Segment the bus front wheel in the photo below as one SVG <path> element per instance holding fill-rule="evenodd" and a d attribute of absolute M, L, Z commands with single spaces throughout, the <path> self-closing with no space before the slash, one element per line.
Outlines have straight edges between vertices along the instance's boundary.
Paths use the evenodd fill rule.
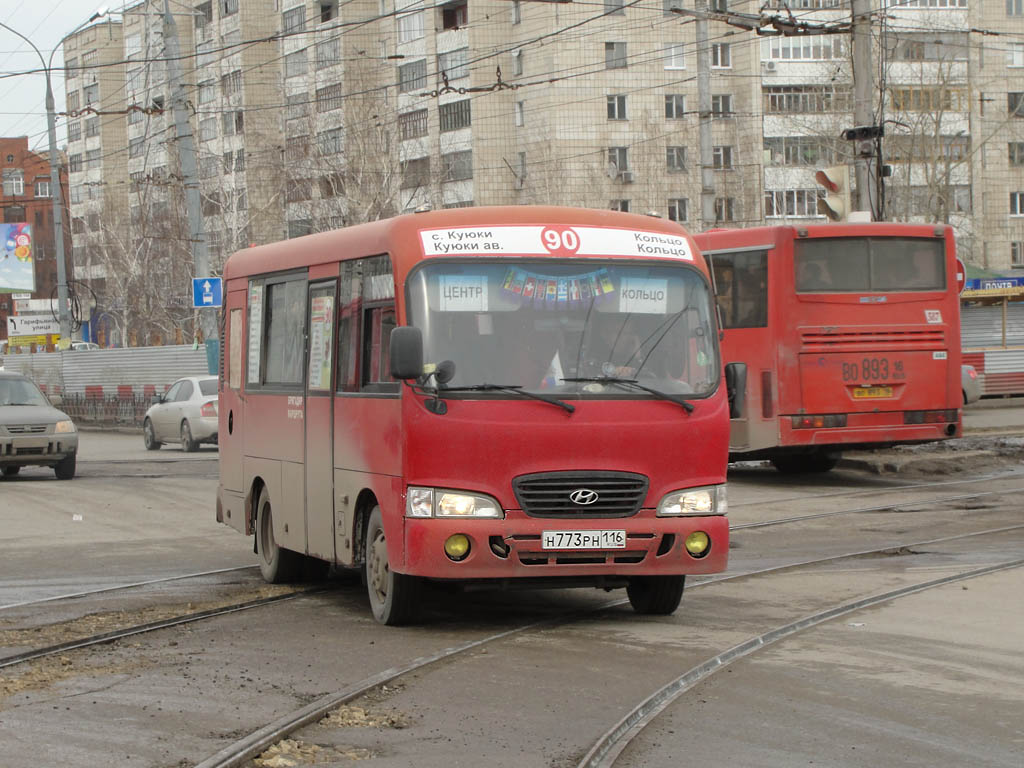
<path fill-rule="evenodd" d="M 683 594 L 685 582 L 685 575 L 674 575 L 672 576 L 658 576 L 636 577 L 631 578 L 627 586 L 627 594 L 631 605 L 636 613 L 651 615 L 670 615 L 678 608 Z"/>
<path fill-rule="evenodd" d="M 292 581 L 298 577 L 302 562 L 302 556 L 297 553 L 279 546 L 274 537 L 271 501 L 267 490 L 264 486 L 260 493 L 257 509 L 256 532 L 256 542 L 260 572 L 265 581 L 269 583 L 280 583 Z"/>
<path fill-rule="evenodd" d="M 394 572 L 390 569 L 386 539 L 383 527 L 381 510 L 377 505 L 372 511 L 368 522 L 365 545 L 365 579 L 373 616 L 382 624 L 395 626 L 408 623 L 416 619 L 422 583 L 417 578 Z"/>

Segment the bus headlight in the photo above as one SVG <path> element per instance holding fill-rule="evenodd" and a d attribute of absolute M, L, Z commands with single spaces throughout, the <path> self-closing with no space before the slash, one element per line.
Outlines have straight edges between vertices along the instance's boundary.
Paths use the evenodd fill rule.
<path fill-rule="evenodd" d="M 682 490 L 667 494 L 660 502 L 657 509 L 657 516 L 681 516 L 688 515 L 695 516 L 718 515 L 726 515 L 727 509 L 726 484 Z"/>
<path fill-rule="evenodd" d="M 407 492 L 407 504 L 406 513 L 408 517 L 425 518 L 433 517 L 456 518 L 503 518 L 504 514 L 496 500 L 488 496 L 445 489 L 410 487 Z"/>

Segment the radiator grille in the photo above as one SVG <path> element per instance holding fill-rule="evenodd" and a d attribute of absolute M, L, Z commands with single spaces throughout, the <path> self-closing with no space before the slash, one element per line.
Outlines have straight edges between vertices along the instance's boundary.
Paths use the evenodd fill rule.
<path fill-rule="evenodd" d="M 11 434 L 44 434 L 47 430 L 47 424 L 23 424 L 21 425 L 7 425 L 6 430 Z"/>
<path fill-rule="evenodd" d="M 606 518 L 631 516 L 639 510 L 647 494 L 648 480 L 646 476 L 634 473 L 599 471 L 576 471 L 572 472 L 541 473 L 517 477 L 513 481 L 513 489 L 523 511 L 531 517 L 554 518 Z M 593 493 L 597 497 L 590 503 L 578 503 L 570 497 L 577 491 L 584 492 L 581 500 L 586 501 Z"/>
<path fill-rule="evenodd" d="M 945 331 L 939 327 L 930 329 L 886 330 L 846 330 L 829 332 L 824 330 L 806 330 L 801 332 L 801 352 L 816 352 L 905 351 L 912 350 L 945 349 Z"/>

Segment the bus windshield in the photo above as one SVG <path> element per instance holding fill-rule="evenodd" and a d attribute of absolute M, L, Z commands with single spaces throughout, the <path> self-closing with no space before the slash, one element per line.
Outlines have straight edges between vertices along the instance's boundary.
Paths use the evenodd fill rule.
<path fill-rule="evenodd" d="M 651 397 L 642 391 L 603 386 L 600 382 L 565 380 L 575 378 L 629 378 L 662 392 L 700 397 L 716 390 L 720 366 L 708 285 L 698 271 L 686 266 L 660 263 L 553 260 L 491 263 L 476 260 L 428 263 L 410 275 L 408 285 L 410 323 L 423 331 L 425 362 L 436 364 L 449 359 L 455 365 L 450 387 L 496 384 L 519 386 L 526 390 L 597 396 Z"/>
<path fill-rule="evenodd" d="M 940 239 L 889 237 L 884 238 L 851 237 L 847 238 L 818 238 L 807 240 L 797 240 L 794 244 L 795 285 L 798 293 L 834 292 L 889 292 L 945 290 L 944 241 Z"/>

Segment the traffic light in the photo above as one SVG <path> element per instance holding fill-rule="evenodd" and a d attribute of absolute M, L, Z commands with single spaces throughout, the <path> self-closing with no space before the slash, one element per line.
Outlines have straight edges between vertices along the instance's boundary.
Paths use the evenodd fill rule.
<path fill-rule="evenodd" d="M 815 180 L 825 188 L 827 192 L 826 197 L 817 199 L 817 206 L 818 212 L 826 216 L 832 221 L 845 221 L 850 211 L 850 191 L 848 166 L 840 165 L 818 170 L 815 174 Z"/>

